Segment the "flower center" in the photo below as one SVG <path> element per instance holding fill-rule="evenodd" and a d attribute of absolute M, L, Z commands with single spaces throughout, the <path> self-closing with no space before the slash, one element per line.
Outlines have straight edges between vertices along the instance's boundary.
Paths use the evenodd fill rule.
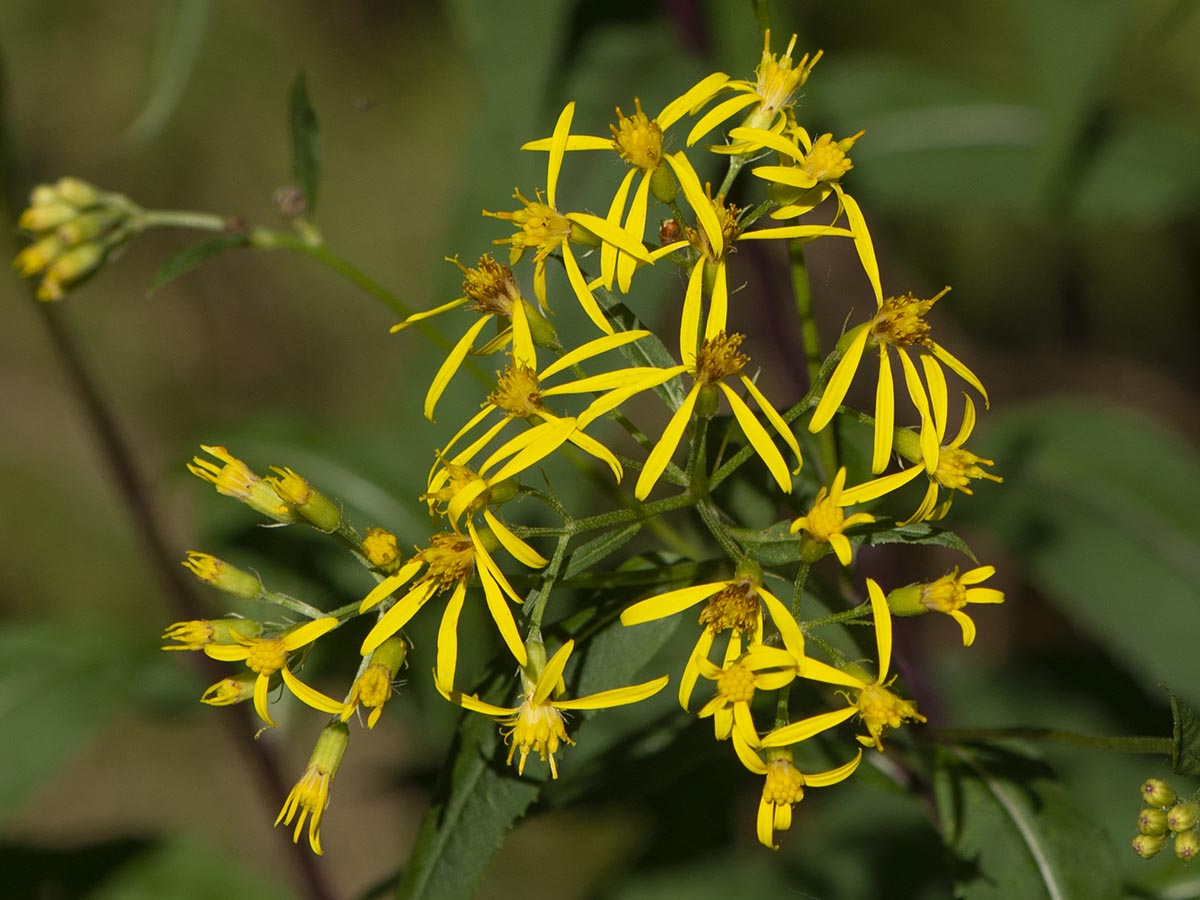
<path fill-rule="evenodd" d="M 542 201 L 539 192 L 537 201 L 530 201 L 518 191 L 513 194 L 523 205 L 523 209 L 510 212 L 484 212 L 488 216 L 508 220 L 520 229 L 509 238 L 498 239 L 495 243 L 510 243 L 517 257 L 526 249 L 536 248 L 535 261 L 542 261 L 552 252 L 560 248 L 570 237 L 572 222 Z"/>
<path fill-rule="evenodd" d="M 527 419 L 540 414 L 545 410 L 541 400 L 540 385 L 536 370 L 523 364 L 513 364 L 498 376 L 498 389 L 489 395 L 488 402 L 514 417 Z"/>
<path fill-rule="evenodd" d="M 920 603 L 929 610 L 946 613 L 963 608 L 967 603 L 967 589 L 958 579 L 958 570 L 956 567 L 953 572 L 933 582 L 924 585 L 921 591 Z"/>
<path fill-rule="evenodd" d="M 762 798 L 764 802 L 779 805 L 791 805 L 799 802 L 803 799 L 805 782 L 802 774 L 787 759 L 778 759 L 768 763 L 765 783 L 763 789 Z"/>
<path fill-rule="evenodd" d="M 440 533 L 432 536 L 430 546 L 421 552 L 420 556 L 428 566 L 424 579 L 438 582 L 444 588 L 466 580 L 473 571 L 475 550 L 470 540 L 455 533 Z"/>
<path fill-rule="evenodd" d="M 815 502 L 807 517 L 806 529 L 815 540 L 827 543 L 831 535 L 841 532 L 845 518 L 844 510 L 835 503 L 832 498 L 826 496 L 826 489 L 822 488 L 819 492 Z"/>
<path fill-rule="evenodd" d="M 387 666 L 381 663 L 373 663 L 363 672 L 358 681 L 358 695 L 360 703 L 364 706 L 370 708 L 382 707 L 392 695 L 391 674 Z"/>
<path fill-rule="evenodd" d="M 557 769 L 554 756 L 561 743 L 574 744 L 566 732 L 562 713 L 549 703 L 534 704 L 531 692 L 525 698 L 509 723 L 511 727 L 505 736 L 510 742 L 510 748 L 506 763 L 511 764 L 514 754 L 520 750 L 518 773 L 523 774 L 527 756 L 532 751 L 536 751 L 543 762 L 549 762 L 553 778 L 557 778 Z"/>
<path fill-rule="evenodd" d="M 714 384 L 731 375 L 739 374 L 751 359 L 738 351 L 745 336 L 739 333 L 729 334 L 722 331 L 702 343 L 697 354 L 695 378 L 705 384 Z"/>
<path fill-rule="evenodd" d="M 715 634 L 730 630 L 752 635 L 757 631 L 760 608 L 760 600 L 750 580 L 741 580 L 725 587 L 709 599 L 699 617 L 699 622 Z"/>
<path fill-rule="evenodd" d="M 927 343 L 930 330 L 930 326 L 923 318 L 930 310 L 937 298 L 930 300 L 919 300 L 910 293 L 900 297 L 888 297 L 872 321 L 870 333 L 876 343 L 888 343 L 901 346 Z"/>
<path fill-rule="evenodd" d="M 882 749 L 881 738 L 885 730 L 897 728 L 905 721 L 924 722 L 926 718 L 918 713 L 916 705 L 913 701 L 903 700 L 879 684 L 872 683 L 860 690 L 856 703 L 860 716 L 872 739 L 863 743 L 873 744 L 877 749 Z"/>
<path fill-rule="evenodd" d="M 287 656 L 287 651 L 283 638 L 266 638 L 264 639 L 254 639 L 249 645 L 249 651 L 246 661 L 246 666 L 256 673 L 270 675 L 281 669 L 286 664 Z"/>
<path fill-rule="evenodd" d="M 717 692 L 729 704 L 741 702 L 749 703 L 753 698 L 755 690 L 754 679 L 754 673 L 741 662 L 735 662 L 722 671 L 717 680 Z"/>
<path fill-rule="evenodd" d="M 819 181 L 836 181 L 846 174 L 854 166 L 846 153 L 862 133 L 861 131 L 856 135 L 836 142 L 832 140 L 832 134 L 824 134 L 815 141 L 810 152 L 805 156 L 804 169 Z"/>
<path fill-rule="evenodd" d="M 661 164 L 663 131 L 657 122 L 649 119 L 642 110 L 639 99 L 635 98 L 636 113 L 626 117 L 618 106 L 616 110 L 619 118 L 616 125 L 610 125 L 617 151 L 621 158 L 629 164 L 648 172 L 653 172 Z"/>
<path fill-rule="evenodd" d="M 462 285 L 464 293 L 474 302 L 472 308 L 482 313 L 491 313 L 511 318 L 514 303 L 521 302 L 521 295 L 514 278 L 512 271 L 508 266 L 497 263 L 488 253 L 480 257 L 477 268 L 465 268 L 455 260 L 465 276 Z"/>
<path fill-rule="evenodd" d="M 756 91 L 761 99 L 759 111 L 764 116 L 770 116 L 763 127 L 767 127 L 774 118 L 774 114 L 792 102 L 797 91 L 807 80 L 813 67 L 822 55 L 819 51 L 810 61 L 808 53 L 794 65 L 791 57 L 797 38 L 793 35 L 784 53 L 777 56 L 769 52 L 769 31 L 765 36 L 763 54 L 759 65 L 756 69 Z"/>
<path fill-rule="evenodd" d="M 947 488 L 960 491 L 969 495 L 973 493 L 968 483 L 973 479 L 986 478 L 1000 483 L 1002 478 L 982 469 L 980 464 L 990 466 L 995 464 L 993 460 L 981 458 L 971 452 L 961 448 L 942 446 L 939 452 L 937 469 L 934 476 L 938 483 Z"/>
<path fill-rule="evenodd" d="M 740 207 L 725 204 L 723 194 L 709 199 L 722 231 L 726 252 L 730 252 L 738 233 L 738 217 L 741 211 Z M 685 237 L 703 260 L 716 261 L 720 257 L 713 250 L 706 233 L 702 228 L 689 228 L 685 228 Z"/>

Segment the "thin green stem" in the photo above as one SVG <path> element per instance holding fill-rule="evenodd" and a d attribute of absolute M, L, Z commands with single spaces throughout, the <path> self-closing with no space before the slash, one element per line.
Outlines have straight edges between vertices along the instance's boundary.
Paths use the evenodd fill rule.
<path fill-rule="evenodd" d="M 552 588 L 556 582 L 566 554 L 566 550 L 570 542 L 570 535 L 562 535 L 556 545 L 554 554 L 538 589 L 537 595 L 532 604 L 529 612 L 530 628 L 531 634 L 540 632 L 541 624 Z"/>
<path fill-rule="evenodd" d="M 328 614 L 302 601 L 285 594 L 268 591 L 265 591 L 259 595 L 258 600 L 285 608 L 311 619 L 317 619 L 330 614 Z"/>
<path fill-rule="evenodd" d="M 1090 735 L 1050 728 L 1030 727 L 999 727 L 994 728 L 940 729 L 921 730 L 919 737 L 940 744 L 980 743 L 1011 739 L 1017 739 L 1125 753 L 1164 755 L 1170 756 L 1173 744 L 1171 738 L 1142 736 L 1126 737 L 1111 737 Z"/>
<path fill-rule="evenodd" d="M 811 567 L 809 563 L 801 561 L 793 585 L 793 591 L 790 611 L 795 618 L 799 619 L 801 610 L 802 600 L 803 593 Z"/>
<path fill-rule="evenodd" d="M 140 213 L 136 218 L 141 228 L 162 227 L 177 227 L 220 232 L 229 231 L 229 221 L 225 217 L 215 214 L 192 211 L 162 210 L 149 210 Z"/>

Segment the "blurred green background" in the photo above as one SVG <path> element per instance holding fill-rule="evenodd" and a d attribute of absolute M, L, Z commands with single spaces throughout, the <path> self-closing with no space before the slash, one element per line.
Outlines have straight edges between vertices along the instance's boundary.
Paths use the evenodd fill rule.
<path fill-rule="evenodd" d="M 777 40 L 827 52 L 805 90 L 801 117 L 814 133 L 866 130 L 845 183 L 866 210 L 890 292 L 954 290 L 933 315 L 939 340 L 975 369 L 991 390 L 992 408 L 971 443 L 1007 480 L 956 502 L 950 522 L 999 573 L 1010 602 L 977 615 L 981 638 L 968 653 L 947 621 L 904 623 L 897 655 L 922 708 L 937 725 L 1051 724 L 1104 734 L 1168 734 L 1167 688 L 1200 706 L 1200 352 L 1200 8 L 1179 0 L 1035 0 L 893 4 L 770 4 Z M 359 523 L 391 526 L 409 546 L 427 533 L 413 495 L 455 416 L 448 405 L 440 428 L 423 425 L 418 405 L 437 357 L 414 334 L 388 335 L 396 317 L 336 275 L 286 251 L 226 254 L 150 296 L 146 288 L 167 256 L 202 236 L 166 230 L 137 238 L 120 259 L 54 309 L 39 309 L 14 274 L 0 312 L 0 872 L 17 881 L 5 898 L 298 897 L 296 855 L 270 825 L 282 797 L 259 784 L 243 752 L 248 723 L 194 702 L 209 677 L 157 648 L 160 629 L 183 615 L 176 590 L 157 570 L 57 348 L 68 340 L 128 443 L 170 563 L 195 548 L 271 573 L 272 585 L 333 607 L 363 593 L 357 574 L 306 536 L 265 531 L 183 470 L 200 443 L 223 443 L 256 467 L 291 465 L 342 499 Z M 762 48 L 749 3 L 625 2 L 260 3 L 8 0 L 0 6 L 2 161 L 13 222 L 31 185 L 71 173 L 155 208 L 207 210 L 276 225 L 272 192 L 289 181 L 286 91 L 303 68 L 322 128 L 325 160 L 318 222 L 328 243 L 420 310 L 457 296 L 458 273 L 443 256 L 475 257 L 506 231 L 478 210 L 510 208 L 512 186 L 542 187 L 544 157 L 517 152 L 521 141 L 547 134 L 564 101 L 577 99 L 576 129 L 604 134 L 614 106 L 656 108 L 710 70 L 750 76 Z M 919 810 L 873 771 L 805 801 L 778 856 L 755 845 L 752 824 L 759 787 L 693 728 L 606 794 L 559 792 L 509 836 L 487 872 L 480 898 L 924 897 L 948 896 L 950 882 L 940 838 Z M 321 874 L 338 900 L 385 886 L 410 847 L 456 719 L 418 672 L 369 738 L 354 740 L 326 819 Z M 1167 772 L 1163 759 L 1051 750 L 1073 801 L 1106 834 L 1122 878 L 1149 896 L 1200 897 L 1200 881 L 1172 859 L 1141 863 L 1130 852 L 1140 780 Z M 769 385 L 803 391 L 783 272 L 769 249 L 736 260 L 742 280 L 764 278 L 748 324 Z M 847 248 L 815 245 L 809 263 L 825 337 L 871 300 Z M 288 784 L 300 773 L 317 730 L 313 718 L 298 712 L 264 740 Z M 872 556 L 866 572 L 891 583 L 937 575 L 959 560 L 928 552 Z M 573 161 L 564 186 L 597 210 L 618 172 L 597 157 Z M 222 613 L 220 598 L 193 590 L 204 615 Z M 659 282 L 665 320 L 679 285 Z M 471 403 L 466 385 L 449 402 Z"/>

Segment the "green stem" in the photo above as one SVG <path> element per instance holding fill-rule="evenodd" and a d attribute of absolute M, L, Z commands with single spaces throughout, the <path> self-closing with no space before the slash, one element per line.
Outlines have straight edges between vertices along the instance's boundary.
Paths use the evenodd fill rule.
<path fill-rule="evenodd" d="M 794 618 L 799 619 L 801 610 L 802 596 L 811 567 L 810 564 L 802 561 L 799 566 L 793 585 L 793 592 L 791 606 L 791 612 Z"/>
<path fill-rule="evenodd" d="M 225 217 L 215 214 L 190 211 L 160 210 L 149 210 L 141 213 L 136 217 L 141 229 L 156 227 L 177 227 L 220 232 L 229 231 L 229 222 Z"/>
<path fill-rule="evenodd" d="M 1172 739 L 1163 737 L 1109 737 L 1089 735 L 1049 728 L 1031 727 L 1003 727 L 999 728 L 936 729 L 921 730 L 921 737 L 940 744 L 978 743 L 1010 739 L 1019 739 L 1078 747 L 1127 753 L 1170 755 L 1172 751 Z"/>
<path fill-rule="evenodd" d="M 283 607 L 311 619 L 317 619 L 329 615 L 321 610 L 288 595 L 269 591 L 264 591 L 257 599 L 264 602 Z"/>
<path fill-rule="evenodd" d="M 538 589 L 538 593 L 531 606 L 529 614 L 530 624 L 530 633 L 540 633 L 541 624 L 552 588 L 556 582 L 563 563 L 570 540 L 570 535 L 562 535 L 556 545 L 554 554 Z"/>
<path fill-rule="evenodd" d="M 796 239 L 789 241 L 790 272 L 795 303 L 799 319 L 807 372 L 810 386 L 817 384 L 820 378 L 824 357 L 822 353 L 813 308 L 811 285 L 802 242 Z M 816 436 L 824 474 L 823 481 L 829 482 L 838 468 L 839 455 L 836 442 L 835 429 L 827 427 Z"/>

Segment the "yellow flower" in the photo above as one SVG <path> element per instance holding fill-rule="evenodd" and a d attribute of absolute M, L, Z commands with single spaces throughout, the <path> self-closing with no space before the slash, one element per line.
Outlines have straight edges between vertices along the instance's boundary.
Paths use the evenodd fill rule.
<path fill-rule="evenodd" d="M 929 481 L 926 492 L 916 511 L 901 524 L 944 518 L 949 509 L 955 492 L 974 494 L 969 482 L 982 478 L 1000 483 L 1004 479 L 987 471 L 982 466 L 993 466 L 993 461 L 976 455 L 962 446 L 974 429 L 976 419 L 974 405 L 969 396 L 964 395 L 965 405 L 961 426 L 955 438 L 948 444 L 944 444 L 947 413 L 944 398 L 936 398 L 932 412 L 934 448 L 931 457 L 926 448 L 925 432 L 919 436 L 907 429 L 897 429 L 894 444 L 898 453 L 916 464 L 908 469 L 860 485 L 847 491 L 851 503 L 867 502 L 899 488 L 925 470 Z M 950 493 L 939 506 L 938 500 L 941 487 Z"/>
<path fill-rule="evenodd" d="M 715 683 L 716 695 L 703 706 L 698 713 L 699 718 L 714 717 L 714 733 L 717 740 L 725 740 L 733 736 L 735 746 L 739 743 L 752 747 L 759 747 L 759 739 L 750 710 L 750 705 L 757 690 L 777 690 L 792 682 L 798 675 L 802 664 L 792 651 L 761 645 L 749 647 L 747 652 L 718 666 L 706 658 L 698 659 L 699 674 Z"/>
<path fill-rule="evenodd" d="M 206 644 L 203 649 L 207 656 L 222 661 L 244 661 L 247 667 L 258 675 L 254 691 L 255 708 L 261 718 L 270 726 L 276 725 L 269 715 L 267 696 L 271 677 L 277 673 L 282 677 L 284 683 L 299 700 L 320 711 L 336 715 L 342 712 L 342 704 L 301 682 L 291 671 L 288 664 L 289 654 L 311 643 L 339 625 L 336 617 L 324 617 L 300 625 L 280 634 L 267 637 L 245 636 L 235 626 L 230 632 L 237 644 Z"/>
<path fill-rule="evenodd" d="M 408 644 L 402 636 L 392 636 L 373 651 L 367 665 L 355 681 L 341 714 L 341 720 L 346 721 L 360 705 L 371 710 L 367 720 L 367 729 L 373 729 L 381 716 L 383 707 L 392 695 L 394 681 L 407 656 Z"/>
<path fill-rule="evenodd" d="M 213 706 L 228 706 L 243 702 L 253 697 L 255 684 L 257 679 L 256 673 L 247 671 L 223 679 L 209 686 L 200 697 L 202 703 Z"/>
<path fill-rule="evenodd" d="M 505 596 L 519 605 L 522 601 L 494 561 L 474 523 L 468 520 L 468 536 L 452 532 L 432 535 L 430 546 L 415 555 L 393 575 L 380 582 L 360 604 L 360 613 L 366 611 L 411 582 L 406 592 L 382 615 L 363 641 L 361 654 L 369 654 L 398 632 L 435 595 L 449 589 L 451 594 L 441 620 L 437 641 L 437 673 L 443 682 L 452 684 L 457 661 L 457 624 L 464 604 L 468 582 L 472 574 L 478 574 L 489 611 L 507 647 L 521 666 L 527 662 L 526 651 Z M 486 510 L 485 515 L 493 536 L 520 561 L 532 567 L 545 565 L 546 561 L 512 535 L 513 545 L 507 539 L 511 534 Z M 416 578 L 423 567 L 425 573 Z"/>
<path fill-rule="evenodd" d="M 635 488 L 635 495 L 640 501 L 646 498 L 667 466 L 681 439 L 702 392 L 709 388 L 714 395 L 718 388 L 729 403 L 735 418 L 753 447 L 783 491 L 790 494 L 792 473 L 765 428 L 738 394 L 722 380 L 736 375 L 767 419 L 795 456 L 797 464 L 793 472 L 798 472 L 802 463 L 799 445 L 786 422 L 765 396 L 742 371 L 750 359 L 738 350 L 744 337 L 740 334 L 728 335 L 722 331 L 705 340 L 696 354 L 690 354 L 682 347 L 683 364 L 663 370 L 664 380 L 679 374 L 690 374 L 694 380 L 692 388 L 673 415 L 646 461 Z"/>
<path fill-rule="evenodd" d="M 879 673 L 873 681 L 862 678 L 850 671 L 836 668 L 811 658 L 804 661 L 800 677 L 844 686 L 849 689 L 845 694 L 851 706 L 815 718 L 826 728 L 857 714 L 869 734 L 857 736 L 860 743 L 882 750 L 882 738 L 887 730 L 897 728 L 905 721 L 924 722 L 926 717 L 918 714 L 915 702 L 902 699 L 888 690 L 889 674 L 892 644 L 891 618 L 886 598 L 876 582 L 866 579 L 873 615 L 877 642 Z M 785 747 L 811 736 L 813 724 L 808 719 L 778 728 L 762 739 L 763 747 Z"/>
<path fill-rule="evenodd" d="M 548 386 L 543 383 L 586 360 L 648 336 L 649 331 L 635 330 L 608 335 L 592 340 L 565 354 L 539 372 L 532 367 L 515 360 L 498 378 L 497 390 L 490 394 L 482 409 L 455 434 L 440 452 L 453 465 L 465 466 L 512 421 L 521 419 L 535 424 L 533 428 L 501 445 L 477 470 L 493 484 L 517 475 L 547 456 L 567 441 L 607 464 L 619 482 L 622 476 L 622 466 L 613 453 L 582 430 L 595 419 L 618 406 L 635 393 L 650 388 L 671 378 L 655 367 L 630 367 Z M 579 394 L 599 394 L 576 418 L 557 415 L 547 407 L 545 398 Z M 497 411 L 504 417 L 490 426 L 464 450 L 449 457 L 449 452 Z M 430 491 L 437 489 L 431 480 Z M 499 469 L 490 470 L 503 462 Z"/>
<path fill-rule="evenodd" d="M 566 730 L 564 711 L 608 708 L 638 702 L 655 694 L 667 684 L 668 675 L 643 683 L 609 690 L 573 699 L 556 699 L 556 695 L 562 693 L 562 678 L 565 667 L 574 647 L 574 640 L 569 640 L 541 667 L 535 662 L 521 670 L 522 700 L 515 708 L 499 707 L 480 700 L 474 695 L 464 695 L 435 674 L 435 682 L 438 689 L 448 700 L 467 709 L 493 717 L 503 726 L 505 738 L 510 747 L 506 763 L 510 764 L 519 750 L 518 773 L 523 774 L 527 757 L 531 751 L 536 752 L 541 760 L 549 763 L 553 779 L 559 776 L 554 755 L 562 744 L 574 744 Z"/>
<path fill-rule="evenodd" d="M 810 57 L 807 53 L 795 63 L 791 55 L 798 37 L 793 35 L 784 53 L 777 55 L 770 52 L 770 30 L 764 32 L 764 46 L 760 63 L 756 70 L 756 81 L 730 80 L 723 87 L 734 92 L 734 96 L 721 102 L 700 118 L 688 135 L 687 145 L 691 146 L 715 128 L 749 107 L 750 109 L 743 123 L 746 127 L 771 131 L 781 128 L 786 120 L 786 112 L 792 108 L 799 92 L 822 55 L 821 50 Z M 754 152 L 762 145 L 743 140 L 729 145 L 711 148 L 716 152 L 732 154 L 744 154 Z"/>
<path fill-rule="evenodd" d="M 892 592 L 888 597 L 889 608 L 896 614 L 903 615 L 913 612 L 935 611 L 949 615 L 958 623 L 962 631 L 964 646 L 971 646 L 977 633 L 973 620 L 962 610 L 968 603 L 996 604 L 1004 603 L 1004 593 L 996 589 L 976 586 L 993 576 L 996 570 L 993 566 L 980 566 L 960 574 L 957 567 L 950 573 L 930 583 L 912 585 Z"/>
<path fill-rule="evenodd" d="M 972 371 L 930 337 L 930 326 L 924 319 L 936 302 L 948 292 L 948 287 L 929 300 L 916 299 L 911 293 L 883 301 L 874 318 L 846 333 L 839 344 L 844 350 L 809 424 L 809 430 L 816 434 L 829 424 L 846 395 L 867 346 L 878 347 L 880 364 L 876 393 L 874 442 L 872 471 L 877 473 L 886 468 L 892 447 L 895 410 L 890 348 L 894 349 L 900 360 L 909 396 L 920 414 L 923 458 L 929 466 L 933 466 L 940 435 L 935 435 L 936 424 L 931 421 L 930 406 L 945 405 L 947 392 L 943 365 L 951 369 L 978 391 L 987 403 L 986 390 Z M 918 355 L 925 377 L 925 386 L 909 353 L 910 349 Z"/>
<path fill-rule="evenodd" d="M 573 102 L 567 104 L 556 123 L 549 150 L 545 202 L 540 194 L 532 202 L 516 191 L 514 195 L 525 208 L 512 212 L 497 212 L 484 211 L 484 215 L 511 221 L 518 229 L 512 236 L 493 242 L 511 244 L 510 264 L 515 264 L 526 250 L 534 250 L 534 289 L 540 305 L 546 308 L 546 259 L 554 252 L 560 252 L 571 285 L 584 311 L 600 330 L 612 335 L 613 329 L 593 295 L 571 249 L 572 240 L 594 246 L 599 243 L 608 243 L 647 265 L 653 261 L 640 242 L 633 238 L 623 229 L 607 220 L 587 213 L 559 211 L 556 204 L 556 190 L 575 106 Z"/>
<path fill-rule="evenodd" d="M 165 629 L 161 639 L 177 641 L 176 645 L 163 646 L 162 650 L 201 650 L 209 644 L 223 644 L 232 645 L 237 643 L 234 628 L 240 636 L 258 636 L 262 630 L 262 625 L 254 620 L 236 617 L 214 620 L 193 620 L 174 623 Z"/>
<path fill-rule="evenodd" d="M 249 600 L 257 599 L 263 592 L 263 586 L 257 575 L 234 566 L 210 554 L 194 551 L 187 551 L 187 557 L 181 564 L 190 570 L 200 580 L 230 594 Z"/>
<path fill-rule="evenodd" d="M 750 771 L 766 776 L 757 816 L 756 829 L 759 842 L 770 849 L 780 849 L 774 841 L 774 833 L 789 830 L 792 822 L 792 807 L 803 799 L 805 787 L 824 787 L 843 781 L 856 771 L 863 754 L 861 748 L 854 759 L 839 767 L 821 773 L 805 774 L 795 768 L 791 747 L 780 747 L 766 751 L 765 760 L 747 747 L 739 751 L 739 757 Z"/>
<path fill-rule="evenodd" d="M 679 701 L 684 710 L 688 709 L 690 697 L 700 673 L 700 660 L 709 660 L 712 645 L 719 633 L 730 632 L 725 655 L 726 661 L 738 658 L 742 651 L 743 641 L 752 646 L 763 643 L 763 608 L 765 604 L 787 648 L 799 656 L 803 653 L 803 638 L 798 625 L 780 600 L 748 576 L 686 587 L 639 601 L 621 612 L 622 625 L 630 626 L 668 617 L 684 611 L 706 600 L 698 621 L 703 627 L 686 664 L 679 688 Z"/>
<path fill-rule="evenodd" d="M 367 528 L 366 535 L 361 544 L 361 551 L 370 564 L 378 571 L 387 574 L 393 574 L 400 566 L 402 562 L 402 557 L 395 534 L 385 529 L 377 527 Z"/>
<path fill-rule="evenodd" d="M 611 137 L 584 135 L 568 135 L 564 151 L 593 150 L 615 151 L 629 168 L 618 188 L 606 219 L 613 226 L 620 227 L 634 179 L 640 171 L 641 178 L 622 226 L 633 240 L 644 241 L 649 199 L 651 192 L 662 202 L 671 202 L 676 187 L 670 180 L 671 163 L 664 149 L 664 134 L 673 124 L 711 99 L 729 79 L 724 73 L 714 73 L 702 79 L 684 93 L 671 101 L 653 118 L 643 112 L 639 99 L 635 99 L 635 114 L 627 116 L 617 107 L 618 122 L 610 127 Z M 611 290 L 615 277 L 621 291 L 627 293 L 638 261 L 635 257 L 621 253 L 615 245 L 607 242 L 601 249 L 601 271 L 604 285 Z M 521 149 L 547 151 L 552 150 L 553 138 L 545 138 L 527 143 Z"/>
<path fill-rule="evenodd" d="M 233 456 L 222 446 L 201 445 L 201 449 L 219 461 L 221 465 L 197 456 L 187 466 L 188 470 L 198 477 L 213 484 L 219 493 L 236 499 L 262 514 L 282 523 L 299 522 L 299 517 L 279 495 L 273 486 L 250 470 L 246 464 Z"/>
<path fill-rule="evenodd" d="M 298 843 L 305 821 L 309 819 L 308 837 L 311 848 L 318 855 L 323 854 L 320 839 L 320 825 L 329 802 L 330 786 L 342 762 L 348 743 L 348 728 L 340 722 L 328 725 L 322 730 L 305 771 L 286 799 L 274 824 L 278 826 L 281 822 L 289 827 L 299 812 L 293 836 L 294 843 Z"/>
<path fill-rule="evenodd" d="M 802 542 L 801 555 L 805 561 L 814 562 L 827 552 L 819 544 L 828 544 L 832 548 L 842 566 L 850 566 L 853 549 L 843 532 L 856 525 L 875 521 L 874 516 L 866 513 L 856 513 L 847 517 L 842 509 L 854 504 L 843 493 L 846 477 L 846 467 L 840 467 L 831 486 L 820 488 L 809 512 L 791 522 L 790 531 L 795 533 L 801 530 L 807 532 L 806 539 L 812 546 Z"/>
<path fill-rule="evenodd" d="M 557 333 L 547 319 L 523 298 L 510 267 L 497 263 L 488 253 L 479 257 L 478 268 L 466 268 L 456 258 L 447 258 L 463 272 L 463 296 L 434 309 L 414 314 L 390 329 L 395 333 L 421 321 L 471 302 L 471 308 L 481 315 L 453 347 L 439 368 L 427 392 L 424 403 L 424 415 L 432 421 L 436 405 L 451 380 L 469 354 L 475 351 L 475 342 L 489 321 L 496 321 L 500 327 L 500 333 L 477 352 L 487 355 L 511 345 L 513 358 L 536 367 L 536 346 L 553 347 L 558 345 Z"/>

